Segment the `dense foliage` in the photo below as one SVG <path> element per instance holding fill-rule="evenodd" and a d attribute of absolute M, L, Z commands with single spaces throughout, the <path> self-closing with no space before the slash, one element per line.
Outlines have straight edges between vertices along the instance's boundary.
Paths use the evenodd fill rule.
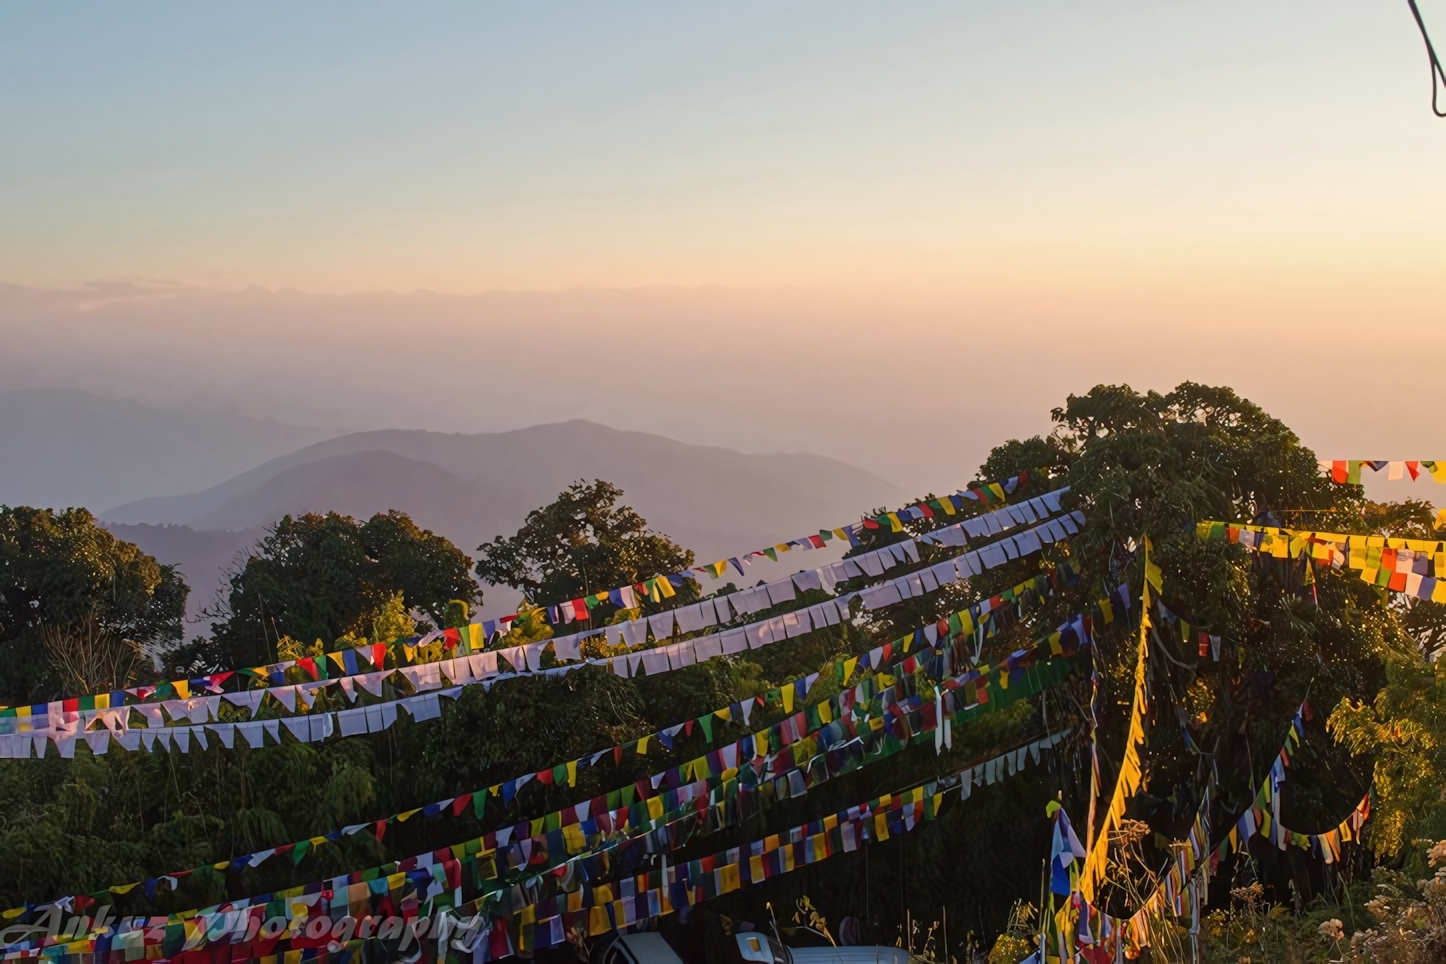
<path fill-rule="evenodd" d="M 163 565 L 98 525 L 86 509 L 69 509 L 59 513 L 46 509 L 0 507 L 0 692 L 14 702 L 43 702 L 76 692 L 106 691 L 134 682 L 133 672 L 149 679 L 151 654 L 161 654 L 181 641 L 187 588 L 173 567 Z"/>
<path fill-rule="evenodd" d="M 378 635 L 375 623 L 397 612 L 422 614 L 421 628 L 445 624 L 450 601 L 479 602 L 482 594 L 469 574 L 470 560 L 445 538 L 418 528 L 406 514 L 392 510 L 363 522 L 335 513 L 286 516 L 276 523 L 230 578 L 228 596 L 215 612 L 210 643 L 192 649 L 198 665 L 219 669 L 261 664 L 283 658 L 278 649 L 285 639 L 309 646 L 318 640 L 325 651 Z"/>
<path fill-rule="evenodd" d="M 679 547 L 665 536 L 648 529 L 646 521 L 634 509 L 618 503 L 623 490 L 597 479 L 593 483 L 577 482 L 562 492 L 554 502 L 530 513 L 521 529 L 511 537 L 499 537 L 477 548 L 480 555 L 475 571 L 482 581 L 522 591 L 530 600 L 550 602 L 575 598 L 639 582 L 654 575 L 682 570 L 694 564 L 693 554 Z"/>

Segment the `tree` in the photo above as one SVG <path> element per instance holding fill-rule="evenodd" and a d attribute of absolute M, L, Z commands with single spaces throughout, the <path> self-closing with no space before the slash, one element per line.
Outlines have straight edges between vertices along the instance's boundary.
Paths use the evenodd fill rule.
<path fill-rule="evenodd" d="M 338 513 L 285 516 L 270 529 L 241 567 L 229 576 L 229 596 L 212 624 L 213 639 L 203 656 L 218 668 L 265 663 L 277 658 L 277 643 L 286 636 L 308 647 L 318 638 L 329 651 L 339 640 L 386 637 L 406 620 L 399 620 L 396 597 L 400 597 L 402 611 L 422 614 L 421 629 L 443 624 L 450 601 L 480 602 L 481 593 L 468 571 L 472 561 L 445 538 L 418 528 L 406 514 L 394 511 L 374 516 L 364 524 Z"/>
<path fill-rule="evenodd" d="M 142 651 L 158 652 L 180 643 L 187 587 L 177 572 L 97 525 L 89 510 L 72 508 L 62 512 L 26 507 L 0 507 L 0 690 L 26 703 L 124 686 L 131 671 L 150 669 Z"/>
<path fill-rule="evenodd" d="M 647 528 L 646 520 L 630 507 L 618 504 L 623 490 L 605 481 L 595 479 L 591 484 L 580 480 L 561 492 L 555 502 L 529 513 L 523 527 L 511 537 L 499 537 L 478 547 L 477 575 L 486 582 L 521 590 L 532 602 L 560 602 L 638 582 L 653 576 L 680 571 L 694 564 L 694 554 L 676 545 L 668 537 Z"/>
<path fill-rule="evenodd" d="M 1347 694 L 1372 696 L 1385 682 L 1385 659 L 1405 643 L 1398 616 L 1359 578 L 1325 576 L 1308 586 L 1298 564 L 1274 565 L 1229 542 L 1202 542 L 1195 533 L 1198 519 L 1259 521 L 1300 528 L 1358 532 L 1370 525 L 1374 511 L 1357 488 L 1335 486 L 1320 476 L 1315 455 L 1285 425 L 1230 389 L 1186 383 L 1165 394 L 1102 384 L 1053 411 L 1054 437 L 1000 446 L 987 463 L 995 470 L 1013 470 L 1013 457 L 1038 458 L 1044 447 L 1063 456 L 1072 490 L 1069 499 L 1088 519 L 1069 549 L 1082 577 L 1065 604 L 1078 611 L 1111 587 L 1126 583 L 1139 593 L 1141 535 L 1151 535 L 1164 577 L 1163 603 L 1196 630 L 1205 629 L 1225 642 L 1218 662 L 1181 638 L 1180 628 L 1157 614 L 1150 643 L 1151 732 L 1148 738 L 1149 781 L 1126 813 L 1169 839 L 1183 836 L 1200 798 L 1202 758 L 1211 760 L 1221 782 L 1214 797 L 1229 815 L 1248 807 L 1263 775 L 1258 762 L 1277 752 L 1287 722 L 1308 694 L 1317 706 L 1332 706 Z M 1312 770 L 1318 748 L 1331 745 L 1318 719 L 1292 774 L 1288 820 L 1299 826 L 1331 826 L 1359 799 L 1361 783 Z M 1133 639 L 1121 644 L 1104 641 L 1094 651 L 1101 678 L 1101 743 L 1107 788 L 1113 781 L 1110 761 L 1118 761 L 1134 668 Z M 1288 882 L 1307 895 L 1314 886 L 1308 875 L 1295 878 L 1283 862 L 1259 869 L 1271 899 L 1285 901 Z"/>

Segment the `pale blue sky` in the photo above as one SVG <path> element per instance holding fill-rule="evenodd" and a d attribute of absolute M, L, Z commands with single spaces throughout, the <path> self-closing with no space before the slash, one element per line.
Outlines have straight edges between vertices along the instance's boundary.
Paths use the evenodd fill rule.
<path fill-rule="evenodd" d="M 1435 234 L 1446 203 L 1434 189 L 1446 128 L 1429 120 L 1424 56 L 1403 2 L 953 3 L 296 4 L 7 4 L 0 16 L 0 278 L 50 285 L 129 276 L 294 286 L 311 290 L 544 288 L 670 284 L 844 284 L 938 288 L 1003 276 L 1025 284 L 1041 259 L 1077 277 L 1182 270 L 1198 261 L 1225 271 L 1271 247 L 1296 246 L 1281 266 L 1296 271 L 1350 262 L 1382 243 L 1408 251 Z"/>

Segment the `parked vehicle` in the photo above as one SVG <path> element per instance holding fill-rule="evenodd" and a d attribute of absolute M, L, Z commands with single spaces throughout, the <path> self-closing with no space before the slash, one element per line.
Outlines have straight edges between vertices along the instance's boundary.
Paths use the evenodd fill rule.
<path fill-rule="evenodd" d="M 620 935 L 611 941 L 596 948 L 591 956 L 593 964 L 684 964 L 679 956 L 660 934 L 653 932 L 639 932 Z"/>
<path fill-rule="evenodd" d="M 843 946 L 788 947 L 758 931 L 738 933 L 736 939 L 743 960 L 752 964 L 908 964 L 909 955 L 903 948 L 865 945 Z"/>

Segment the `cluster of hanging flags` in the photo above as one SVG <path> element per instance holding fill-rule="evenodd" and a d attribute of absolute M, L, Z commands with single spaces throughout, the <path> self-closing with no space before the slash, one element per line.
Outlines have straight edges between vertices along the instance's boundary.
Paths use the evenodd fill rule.
<path fill-rule="evenodd" d="M 282 687 L 299 673 L 311 681 L 342 679 L 484 652 L 500 634 L 506 634 L 519 613 L 508 616 L 386 642 L 369 643 L 331 653 L 130 688 L 26 707 L 0 707 L 0 733 L 7 718 L 44 715 L 59 703 L 63 712 L 102 710 L 189 699 L 195 694 L 221 695 L 229 682 L 233 688 Z M 969 535 L 981 539 L 1061 512 L 1060 501 L 1068 487 L 1026 501 L 1022 511 L 1016 507 L 973 517 L 946 529 L 960 529 L 965 535 L 942 531 L 910 540 L 909 560 L 917 561 L 917 542 L 963 546 Z M 852 578 L 878 575 L 903 560 L 892 546 L 848 560 L 851 565 L 828 567 L 833 574 L 829 587 Z M 1011 479 L 964 491 L 990 493 L 967 497 L 986 505 L 997 505 L 1031 477 L 1027 470 Z M 652 585 L 644 595 L 656 603 L 674 596 L 686 574 L 661 577 L 667 585 Z M 630 645 L 642 642 L 650 628 L 658 640 L 671 635 L 671 626 L 660 636 L 661 622 L 651 623 L 644 617 L 628 635 Z M 881 517 L 922 518 L 926 502 Z M 732 615 L 746 615 L 772 604 L 767 602 L 754 608 L 734 606 Z M 637 608 L 638 596 L 632 589 L 618 600 L 632 603 L 624 608 Z M 732 618 L 726 607 L 717 615 L 720 623 Z M 741 598 L 717 597 L 726 603 L 742 603 Z"/>
<path fill-rule="evenodd" d="M 1226 540 L 1260 554 L 1283 560 L 1308 559 L 1335 569 L 1350 569 L 1358 571 L 1362 580 L 1378 587 L 1423 599 L 1446 603 L 1446 542 L 1441 541 L 1325 532 L 1252 525 L 1240 525 L 1208 520 L 1197 523 L 1197 535 L 1203 540 Z"/>
<path fill-rule="evenodd" d="M 594 608 L 607 603 L 622 609 L 637 609 L 639 599 L 646 598 L 656 602 L 672 596 L 684 579 L 696 581 L 699 573 L 718 580 L 731 566 L 741 576 L 746 576 L 746 566 L 763 557 L 777 563 L 781 554 L 797 549 L 806 551 L 825 548 L 827 543 L 837 538 L 856 548 L 861 546 L 859 534 L 869 530 L 883 530 L 894 533 L 903 532 L 903 522 L 956 516 L 972 504 L 987 506 L 1002 504 L 1020 485 L 1029 483 L 1032 474 L 1026 470 L 1008 479 L 962 490 L 957 494 L 928 499 L 893 512 L 886 512 L 836 529 L 822 529 L 813 534 L 726 559 L 562 602 L 544 609 L 547 621 L 554 626 L 589 619 Z M 1048 479 L 1037 469 L 1033 475 Z"/>
<path fill-rule="evenodd" d="M 1062 808 L 1051 802 L 1048 811 L 1055 821 L 1050 863 L 1050 904 L 1045 915 L 1041 949 L 1050 960 L 1103 964 L 1138 955 L 1140 949 L 1151 944 L 1150 923 L 1168 916 L 1192 918 L 1192 933 L 1199 928 L 1201 900 L 1223 857 L 1241 851 L 1250 837 L 1259 834 L 1283 850 L 1290 844 L 1312 851 L 1329 864 L 1340 860 L 1342 844 L 1357 839 L 1370 810 L 1369 792 L 1335 828 L 1318 834 L 1303 834 L 1286 829 L 1280 821 L 1280 784 L 1285 780 L 1285 770 L 1304 735 L 1302 716 L 1306 709 L 1304 702 L 1292 718 L 1284 741 L 1253 804 L 1235 822 L 1219 846 L 1211 846 L 1209 814 L 1213 800 L 1212 787 L 1207 787 L 1183 846 L 1176 847 L 1158 888 L 1127 918 L 1117 918 L 1096 907 L 1082 893 L 1078 861 L 1087 858 Z M 1024 964 L 1040 964 L 1041 952 L 1034 953 Z"/>
<path fill-rule="evenodd" d="M 191 952 L 212 961 L 212 950 L 224 947 L 227 960 L 298 956 L 329 947 L 336 924 L 371 917 L 416 916 L 425 903 L 434 918 L 484 915 L 488 920 L 474 960 L 492 960 L 561 943 L 576 928 L 595 936 L 656 917 L 908 831 L 937 816 L 949 787 L 973 786 L 982 772 L 990 784 L 1021 772 L 1027 759 L 1036 763 L 1068 735 L 1058 732 L 946 777 L 872 799 L 836 813 L 703 858 L 669 865 L 666 853 L 697 837 L 692 833 L 674 834 L 669 827 L 649 830 L 636 841 L 638 854 L 663 854 L 657 869 L 644 869 L 636 858 L 602 866 L 610 851 L 570 862 L 568 872 L 537 874 L 553 882 L 557 892 L 538 900 L 523 885 L 498 886 L 481 898 L 461 903 L 460 889 L 484 884 L 486 870 L 496 871 L 500 857 L 461 844 L 379 869 L 392 871 L 355 882 L 344 876 L 306 893 L 261 896 L 175 916 L 124 918 L 100 933 L 89 932 L 89 916 L 75 917 L 77 931 L 6 950 L 6 961 L 43 957 L 55 964 L 78 964 L 84 955 L 122 954 L 124 960 L 176 958 Z M 682 821 L 707 833 L 736 823 L 737 804 L 708 797 L 702 807 L 684 804 Z M 605 883 L 586 876 L 588 860 L 613 879 Z M 452 928 L 433 929 L 444 952 Z M 280 918 L 285 925 L 266 935 L 262 922 Z M 345 945 L 346 959 L 370 933 Z M 78 915 L 94 906 L 76 901 L 73 908 Z"/>
<path fill-rule="evenodd" d="M 1319 470 L 1334 482 L 1340 484 L 1361 484 L 1361 470 L 1366 467 L 1374 472 L 1386 471 L 1388 480 L 1403 480 L 1408 474 L 1412 482 L 1424 476 L 1429 476 L 1439 483 L 1446 483 L 1446 461 L 1428 460 L 1411 461 L 1407 460 L 1318 460 Z"/>
<path fill-rule="evenodd" d="M 888 794 L 753 842 L 673 866 L 672 873 L 660 869 L 655 875 L 633 877 L 635 899 L 656 893 L 643 914 L 640 907 L 617 906 L 617 891 L 612 883 L 568 889 L 513 909 L 511 930 L 505 917 L 496 918 L 493 930 L 517 934 L 514 950 L 528 951 L 560 944 L 566 933 L 578 928 L 595 936 L 713 898 L 826 859 L 837 854 L 851 852 L 868 843 L 886 841 L 938 816 L 948 789 L 961 785 L 961 799 L 969 799 L 969 788 L 984 780 L 991 784 L 1023 772 L 1028 760 L 1040 765 L 1044 755 L 1070 735 L 1065 731 L 1040 738 L 992 759 L 904 791 Z"/>
<path fill-rule="evenodd" d="M 938 814 L 944 780 L 876 800 L 745 846 L 669 867 L 665 853 L 747 817 L 745 777 L 729 791 L 723 758 L 706 756 L 633 786 L 632 801 L 601 799 L 606 815 L 592 801 L 450 848 L 313 886 L 165 918 L 134 918 L 100 935 L 72 933 L 12 948 L 5 957 L 59 959 L 86 953 L 123 951 L 126 959 L 174 955 L 213 944 L 251 943 L 244 956 L 266 956 L 288 939 L 288 956 L 328 944 L 339 898 L 347 902 L 342 918 L 417 909 L 424 900 L 438 917 L 468 914 L 488 918 L 481 960 L 555 945 L 576 929 L 594 935 L 624 927 L 905 831 Z M 1198 916 L 1198 895 L 1220 857 L 1256 831 L 1277 843 L 1316 847 L 1327 862 L 1338 857 L 1340 843 L 1357 835 L 1370 809 L 1368 796 L 1336 829 L 1312 836 L 1284 830 L 1279 819 L 1279 784 L 1302 729 L 1299 712 L 1257 800 L 1212 854 L 1208 847 L 1209 790 L 1185 845 L 1178 849 L 1161 886 L 1131 918 L 1121 921 L 1091 907 L 1075 869 L 1076 860 L 1092 861 L 1057 810 L 1051 890 L 1068 899 L 1054 918 L 1061 960 L 1109 961 L 1128 940 L 1135 948 L 1149 943 L 1148 919 L 1168 912 Z M 949 741 L 948 710 L 937 690 L 932 720 L 927 699 L 908 693 L 908 673 L 891 688 L 895 720 L 886 723 L 868 714 L 875 697 L 856 687 L 804 714 L 805 738 L 787 744 L 780 728 L 776 756 L 754 750 L 755 767 L 734 769 L 735 776 L 751 772 L 754 787 L 772 781 L 775 801 L 805 792 L 811 782 L 855 769 L 870 756 L 861 743 L 872 738 L 877 753 L 934 735 L 936 751 Z M 1019 771 L 1026 759 L 1058 741 L 1059 734 L 955 775 L 965 798 L 973 785 Z M 954 715 L 987 707 L 992 668 L 981 668 L 942 684 L 952 697 L 961 678 L 973 675 L 975 702 Z M 1149 561 L 1147 545 L 1140 665 L 1147 651 L 1149 587 L 1161 591 L 1159 568 Z M 527 883 L 486 889 L 501 864 L 504 871 L 537 868 Z M 1014 673 L 1005 668 L 994 705 L 1042 688 L 1009 682 Z M 261 917 L 281 917 L 288 926 L 253 943 Z M 645 871 L 628 853 L 665 855 L 661 868 Z M 1068 627 L 1089 624 L 1081 616 L 1049 638 L 1055 652 Z M 483 896 L 461 904 L 463 882 L 483 891 Z M 96 898 L 71 898 L 67 910 L 82 911 Z M 1135 708 L 1146 705 L 1142 679 L 1137 679 Z M 851 740 L 837 729 L 846 718 L 854 724 Z M 463 809 L 452 799 L 430 807 Z M 551 781 L 577 774 L 565 767 Z M 1108 621 L 1113 599 L 1099 608 Z M 952 645 L 964 645 L 964 633 L 956 633 Z M 312 942 L 313 922 L 324 923 Z"/>
<path fill-rule="evenodd" d="M 996 666 L 978 666 L 951 679 L 953 668 L 970 656 L 970 635 L 994 632 L 989 616 L 1012 603 L 1018 612 L 1042 603 L 1051 589 L 1051 576 L 1041 575 L 859 656 L 835 661 L 835 676 L 841 688 L 858 670 L 873 670 L 879 675 L 865 679 L 831 699 L 794 712 L 795 701 L 801 702 L 820 674 L 813 673 L 759 696 L 625 743 L 479 790 L 313 838 L 237 857 L 215 866 L 236 873 L 259 866 L 274 856 L 286 856 L 294 865 L 321 846 L 369 829 L 381 841 L 389 826 L 418 816 L 459 815 L 469 807 L 480 820 L 491 797 L 510 807 L 519 790 L 528 783 L 575 786 L 580 770 L 609 758 L 616 767 L 648 754 L 653 742 L 671 752 L 679 732 L 691 737 L 695 729 L 712 745 L 715 727 L 730 721 L 747 727 L 755 706 L 781 705 L 787 717 L 778 723 L 667 770 L 604 797 L 531 821 L 535 834 L 542 826 L 551 831 L 586 819 L 584 813 L 613 811 L 620 792 L 627 804 L 647 798 L 660 784 L 674 790 L 688 780 L 735 769 L 740 761 L 758 760 L 800 745 L 826 731 L 825 742 L 838 743 L 843 732 L 856 729 L 859 719 L 900 739 L 935 730 L 937 748 L 950 743 L 951 720 L 967 714 L 955 702 L 974 708 L 989 705 L 992 686 L 995 708 L 1035 690 L 1021 690 L 1018 676 L 1035 664 L 1034 646 L 1015 652 Z M 1116 598 L 1128 606 L 1128 592 L 1120 591 L 1097 603 L 1098 616 L 1083 613 L 1040 641 L 1053 657 L 1072 654 L 1089 641 L 1095 624 L 1113 622 Z M 107 889 L 113 894 L 127 894 L 138 887 L 151 898 L 160 885 L 174 889 L 191 869 Z M 931 705 L 912 690 L 919 669 L 941 682 Z M 499 833 L 504 845 L 511 833 L 525 839 L 527 822 Z M 13 908 L 5 914 L 16 915 L 32 908 Z M 105 896 L 103 890 L 84 899 L 93 900 Z"/>
<path fill-rule="evenodd" d="M 309 742 L 384 730 L 395 723 L 400 708 L 420 722 L 441 716 L 439 696 L 456 698 L 463 686 L 490 684 L 520 673 L 563 673 L 588 665 L 601 665 L 622 676 L 670 672 L 719 655 L 742 653 L 840 623 L 848 617 L 854 598 L 868 611 L 936 591 L 940 585 L 962 580 L 1071 536 L 1085 517 L 1077 510 L 1049 519 L 1052 512 L 1062 512 L 1058 491 L 976 519 L 989 522 L 982 531 L 1001 533 L 1033 520 L 1034 525 L 912 573 L 782 615 L 672 643 L 661 642 L 674 632 L 714 629 L 723 617 L 793 601 L 799 588 L 833 588 L 835 571 L 843 578 L 881 574 L 893 565 L 921 560 L 913 540 L 865 555 L 867 569 L 852 559 L 795 575 L 772 585 L 713 599 L 622 625 L 620 642 L 632 642 L 629 627 L 655 631 L 655 647 L 613 657 L 579 660 L 582 640 L 616 630 L 617 626 L 523 645 L 368 673 L 148 703 L 85 707 L 76 699 L 0 712 L 0 758 L 29 758 L 32 752 L 42 756 L 53 741 L 63 758 L 73 756 L 77 740 L 84 739 L 95 754 L 107 753 L 112 740 L 128 751 L 176 748 L 188 753 L 193 738 L 201 749 L 209 748 L 208 733 L 232 749 L 238 731 L 252 748 L 263 746 L 267 736 L 279 742 L 283 725 L 297 741 Z M 335 711 L 309 712 L 319 689 L 336 686 L 355 701 L 358 687 L 379 698 L 395 674 L 405 677 L 416 695 Z M 270 713 L 284 708 L 294 716 L 258 720 L 256 713 L 268 696 Z M 444 652 L 457 630 L 427 636 Z M 542 656 L 550 648 L 555 661 L 569 663 L 543 670 Z M 929 535 L 943 544 L 951 544 L 948 529 Z M 231 720 L 222 719 L 222 701 L 232 706 Z M 131 715 L 139 714 L 146 725 L 135 729 Z M 250 718 L 235 721 L 244 706 Z M 505 672 L 498 660 L 504 660 L 514 669 Z M 731 600 L 750 595 L 748 602 Z"/>

